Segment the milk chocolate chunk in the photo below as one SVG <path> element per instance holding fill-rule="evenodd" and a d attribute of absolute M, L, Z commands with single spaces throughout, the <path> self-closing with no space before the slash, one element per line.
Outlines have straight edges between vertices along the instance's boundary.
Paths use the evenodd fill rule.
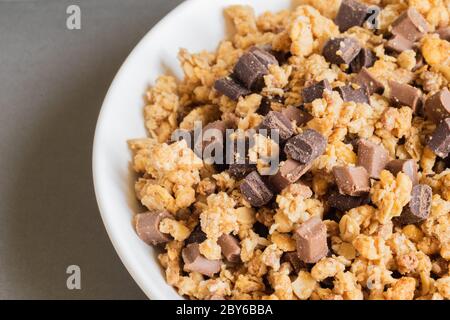
<path fill-rule="evenodd" d="M 332 91 L 332 89 L 327 79 L 317 82 L 315 82 L 312 84 L 303 88 L 302 92 L 303 102 L 306 103 L 310 103 L 317 99 L 321 99 L 323 96 L 325 90 Z"/>
<path fill-rule="evenodd" d="M 359 53 L 361 49 L 359 42 L 353 38 L 347 37 L 345 38 L 336 38 L 328 40 L 323 49 L 322 53 L 326 60 L 330 63 L 338 65 L 343 64 L 349 65 L 353 60 Z"/>
<path fill-rule="evenodd" d="M 253 171 L 252 173 L 248 174 L 241 184 L 240 189 L 244 197 L 251 205 L 255 207 L 259 207 L 263 206 L 269 202 L 273 197 L 273 193 L 270 190 L 266 185 L 257 171 Z"/>
<path fill-rule="evenodd" d="M 306 129 L 304 132 L 289 139 L 284 147 L 284 151 L 288 157 L 301 163 L 304 164 L 308 163 L 314 160 L 318 157 L 324 152 L 326 148 L 327 142 L 326 138 L 316 131 L 312 129 Z"/>
<path fill-rule="evenodd" d="M 389 155 L 385 148 L 375 143 L 365 139 L 361 139 L 358 143 L 358 151 L 357 166 L 361 166 L 366 169 L 370 177 L 378 179 L 382 170 L 383 170 L 389 161 Z"/>
<path fill-rule="evenodd" d="M 268 73 L 268 69 L 253 53 L 249 52 L 241 56 L 234 68 L 233 75 L 249 90 L 256 91 L 260 91 L 264 85 L 264 76 Z"/>
<path fill-rule="evenodd" d="M 240 256 L 241 248 L 238 240 L 233 236 L 229 234 L 223 234 L 223 235 L 219 237 L 218 242 L 217 242 L 221 248 L 222 252 L 226 260 L 230 261 L 228 262 L 236 263 L 240 261 Z"/>
<path fill-rule="evenodd" d="M 370 186 L 369 175 L 367 171 L 364 167 L 336 166 L 333 169 L 333 173 L 340 193 L 352 196 L 363 196 L 367 194 L 370 190 Z"/>
<path fill-rule="evenodd" d="M 412 159 L 404 160 L 397 159 L 391 161 L 386 165 L 386 169 L 392 173 L 395 177 L 400 172 L 402 172 L 408 176 L 411 179 L 413 186 L 417 184 L 418 184 L 418 167 L 416 162 Z"/>
<path fill-rule="evenodd" d="M 354 26 L 362 26 L 366 19 L 369 13 L 369 7 L 364 4 L 354 0 L 343 0 L 340 7 L 334 22 L 338 25 L 340 32 L 344 32 Z"/>
<path fill-rule="evenodd" d="M 297 251 L 298 256 L 300 260 L 306 263 L 315 263 L 327 255 L 328 251 L 327 238 L 327 233 L 325 224 L 317 217 L 312 217 L 295 230 L 293 236 L 296 241 Z"/>
<path fill-rule="evenodd" d="M 335 89 L 337 90 L 344 101 L 348 102 L 352 101 L 358 103 L 363 103 L 370 104 L 369 98 L 366 90 L 365 87 L 360 87 L 355 89 L 352 85 L 346 85 L 337 88 Z"/>
<path fill-rule="evenodd" d="M 358 55 L 356 57 L 350 64 L 350 66 L 351 72 L 356 73 L 360 72 L 363 68 L 368 68 L 373 66 L 376 60 L 376 57 L 372 50 L 366 48 L 362 48 Z"/>
<path fill-rule="evenodd" d="M 369 95 L 371 95 L 375 93 L 382 94 L 384 90 L 384 85 L 373 76 L 366 68 L 362 68 L 361 70 L 355 78 L 354 81 L 361 86 L 366 88 L 367 91 Z"/>
<path fill-rule="evenodd" d="M 278 169 L 277 173 L 269 177 L 269 182 L 277 192 L 281 191 L 286 187 L 298 181 L 311 167 L 311 163 L 305 164 L 296 161 L 291 159 L 286 159 L 288 160 L 284 161 Z"/>
<path fill-rule="evenodd" d="M 166 243 L 172 239 L 170 235 L 163 233 L 159 230 L 159 225 L 162 220 L 168 218 L 174 218 L 169 212 L 165 211 L 150 211 L 148 212 L 135 215 L 135 225 L 136 231 L 138 235 L 143 241 L 149 245 L 156 245 Z"/>
<path fill-rule="evenodd" d="M 399 35 L 405 38 L 410 41 L 414 42 L 418 40 L 424 36 L 429 30 L 428 25 L 426 21 L 422 15 L 413 7 L 410 7 L 394 21 L 392 25 L 392 29 L 391 33 L 394 35 Z"/>
<path fill-rule="evenodd" d="M 437 127 L 429 140 L 427 144 L 430 149 L 437 155 L 442 158 L 446 158 L 450 152 L 450 117 L 440 122 L 440 123 Z"/>
<path fill-rule="evenodd" d="M 251 92 L 235 81 L 231 78 L 230 77 L 226 77 L 215 81 L 214 86 L 215 89 L 220 93 L 226 96 L 232 100 L 237 101 L 241 96 L 245 96 L 250 94 Z"/>
<path fill-rule="evenodd" d="M 446 26 L 448 27 L 443 27 L 437 30 L 437 32 L 439 36 L 442 40 L 445 40 L 450 42 L 450 26 Z"/>
<path fill-rule="evenodd" d="M 278 61 L 274 55 L 273 55 L 268 51 L 256 46 L 253 47 L 248 51 L 255 55 L 258 60 L 266 67 L 270 65 L 279 65 Z"/>
<path fill-rule="evenodd" d="M 298 107 L 290 106 L 287 107 L 282 109 L 281 113 L 287 117 L 290 121 L 294 121 L 297 127 L 307 123 L 308 122 L 313 119 L 312 115 L 305 111 L 302 106 Z"/>
<path fill-rule="evenodd" d="M 432 196 L 432 190 L 430 186 L 423 184 L 418 184 L 413 187 L 411 195 L 411 199 L 408 205 L 403 210 L 401 215 L 397 220 L 402 224 L 414 224 L 422 221 L 428 218 L 430 213 L 431 208 Z"/>
<path fill-rule="evenodd" d="M 335 208 L 339 210 L 344 212 L 349 210 L 369 203 L 370 200 L 368 196 L 352 196 L 344 195 L 338 192 L 332 192 L 329 196 L 327 200 L 328 205 L 333 208 Z"/>
<path fill-rule="evenodd" d="M 189 272 L 197 272 L 210 277 L 219 272 L 222 264 L 221 260 L 210 260 L 204 257 L 200 252 L 198 243 L 191 243 L 185 247 L 182 251 L 182 256 L 184 263 L 184 271 Z"/>
<path fill-rule="evenodd" d="M 438 123 L 446 118 L 450 117 L 450 92 L 446 87 L 444 89 L 436 93 L 427 99 L 425 103 L 425 114 L 427 118 L 435 123 Z"/>
<path fill-rule="evenodd" d="M 279 112 L 275 111 L 270 111 L 259 126 L 259 129 L 266 129 L 268 134 L 272 134 L 274 131 L 278 132 L 280 140 L 282 141 L 286 140 L 292 136 L 293 132 L 292 125 L 290 121 L 286 116 Z"/>
<path fill-rule="evenodd" d="M 420 90 L 416 88 L 406 84 L 402 84 L 394 81 L 389 81 L 390 93 L 390 98 L 393 104 L 398 107 L 403 106 L 407 106 L 411 108 L 415 113 L 420 105 L 421 99 L 422 94 Z"/>
<path fill-rule="evenodd" d="M 407 39 L 400 35 L 394 35 L 393 37 L 386 42 L 385 46 L 387 49 L 397 53 L 401 53 L 401 52 L 414 49 L 414 42 L 411 41 Z"/>
<path fill-rule="evenodd" d="M 302 269 L 307 267 L 305 263 L 302 261 L 300 259 L 296 251 L 294 252 L 285 252 L 282 257 L 282 261 L 285 262 L 289 262 L 291 265 L 296 275 L 297 274 L 302 270 L 300 269 Z"/>
<path fill-rule="evenodd" d="M 197 139 L 194 150 L 198 157 L 199 157 L 205 161 L 212 161 L 212 163 L 223 164 L 224 162 L 224 157 L 225 137 L 227 125 L 225 121 L 221 120 L 217 120 L 208 124 L 203 128 L 201 138 Z"/>

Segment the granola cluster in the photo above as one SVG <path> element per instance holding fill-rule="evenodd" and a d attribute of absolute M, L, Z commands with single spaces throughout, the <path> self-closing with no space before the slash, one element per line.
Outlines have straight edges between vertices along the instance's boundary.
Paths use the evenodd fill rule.
<path fill-rule="evenodd" d="M 161 76 L 147 93 L 148 103 L 143 111 L 149 138 L 128 141 L 133 153 L 132 167 L 139 176 L 135 184 L 137 198 L 151 215 L 139 231 L 157 233 L 150 242 L 160 246 L 159 260 L 169 283 L 182 295 L 192 299 L 311 299 L 338 300 L 361 299 L 450 299 L 450 159 L 440 151 L 448 146 L 433 147 L 429 140 L 442 124 L 427 116 L 428 99 L 450 88 L 450 44 L 448 36 L 450 5 L 449 0 L 358 0 L 358 5 L 376 5 L 380 10 L 377 28 L 371 27 L 366 20 L 344 29 L 345 5 L 354 10 L 354 0 L 298 0 L 296 9 L 264 13 L 258 18 L 251 7 L 235 5 L 225 9 L 225 17 L 235 26 L 232 36 L 219 44 L 215 52 L 191 53 L 182 48 L 178 55 L 185 76 L 181 81 L 171 76 Z M 207 163 L 189 147 L 185 140 L 171 141 L 171 134 L 177 130 L 192 131 L 197 120 L 205 126 L 220 121 L 237 130 L 236 137 L 244 137 L 246 132 L 266 125 L 269 112 L 284 114 L 285 110 L 301 111 L 302 121 L 289 117 L 293 135 L 303 135 L 311 128 L 326 140 L 324 150 L 311 161 L 301 177 L 276 191 L 268 183 L 269 201 L 261 192 L 262 205 L 256 205 L 245 190 L 253 186 L 246 177 L 251 171 L 258 176 L 268 167 L 267 158 L 283 152 L 284 142 L 277 143 L 257 133 L 253 136 L 255 143 L 245 156 L 255 164 L 252 170 L 241 174 L 228 166 Z M 278 61 L 268 65 L 257 90 L 238 85 L 230 75 L 242 56 L 256 47 L 269 51 Z M 419 14 L 426 28 L 412 46 L 399 40 L 392 25 L 410 9 Z M 327 51 L 333 46 L 329 39 L 349 39 L 348 46 L 359 45 L 369 54 L 357 63 L 346 61 L 348 52 L 342 44 L 331 59 Z M 364 146 L 383 148 L 377 163 L 361 163 Z M 315 261 L 314 252 L 322 249 L 304 240 L 323 239 L 326 251 Z M 417 217 L 423 212 L 415 207 L 416 200 L 431 205 L 426 217 Z M 359 185 L 356 168 L 363 168 L 368 185 Z M 419 90 L 420 96 L 414 101 L 415 90 L 405 96 L 397 85 Z M 372 77 L 367 88 L 354 81 L 365 75 Z M 227 94 L 216 82 L 226 78 L 226 85 L 235 87 Z M 387 159 L 378 170 L 371 171 L 367 166 L 378 166 L 382 155 Z M 305 89 L 315 85 L 312 99 Z M 345 184 L 354 180 L 353 188 L 347 191 Z"/>

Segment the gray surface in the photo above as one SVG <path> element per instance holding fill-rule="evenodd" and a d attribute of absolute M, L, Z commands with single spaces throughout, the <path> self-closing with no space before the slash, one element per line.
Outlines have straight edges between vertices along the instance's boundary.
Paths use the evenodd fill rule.
<path fill-rule="evenodd" d="M 91 152 L 95 123 L 103 98 L 113 77 L 126 56 L 143 35 L 181 0 L 164 0 L 6 1 L 0 0 L 0 199 L 0 299 L 140 299 L 145 297 L 124 268 L 107 237 L 97 209 L 91 177 Z M 79 4 L 82 12 L 82 29 L 77 31 L 66 30 L 66 9 L 69 4 Z M 69 291 L 66 287 L 66 267 L 72 264 L 80 265 L 82 274 L 82 291 Z"/>

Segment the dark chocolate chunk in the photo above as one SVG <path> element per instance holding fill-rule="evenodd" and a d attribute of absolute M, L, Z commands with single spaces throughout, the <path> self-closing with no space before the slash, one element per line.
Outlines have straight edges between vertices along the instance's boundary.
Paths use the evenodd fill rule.
<path fill-rule="evenodd" d="M 187 245 L 193 243 L 201 243 L 207 239 L 207 238 L 206 234 L 202 231 L 200 225 L 197 225 L 186 240 L 185 241 L 185 245 Z"/>
<path fill-rule="evenodd" d="M 303 102 L 306 103 L 310 103 L 317 99 L 321 99 L 323 96 L 325 90 L 332 91 L 332 89 L 327 79 L 324 79 L 323 81 L 317 82 L 303 88 L 302 93 Z"/>
<path fill-rule="evenodd" d="M 367 91 L 370 96 L 374 93 L 382 94 L 384 90 L 384 85 L 370 74 L 370 73 L 366 68 L 362 68 L 361 70 L 355 78 L 354 81 L 361 86 L 366 88 Z"/>
<path fill-rule="evenodd" d="M 387 41 L 385 45 L 386 49 L 387 49 L 396 53 L 401 53 L 401 52 L 414 49 L 414 42 L 410 41 L 402 36 L 400 35 L 394 35 L 392 38 Z"/>
<path fill-rule="evenodd" d="M 340 95 L 344 101 L 348 102 L 352 101 L 358 103 L 363 103 L 370 104 L 370 102 L 368 94 L 366 88 L 361 86 L 361 87 L 355 89 L 350 83 L 349 85 L 347 85 L 336 88 L 336 90 Z"/>
<path fill-rule="evenodd" d="M 271 103 L 271 99 L 270 99 L 266 97 L 262 97 L 260 105 L 256 112 L 261 115 L 266 116 L 271 110 L 272 112 Z"/>
<path fill-rule="evenodd" d="M 364 167 L 336 166 L 332 170 L 340 193 L 352 196 L 363 196 L 367 194 L 370 190 L 370 186 L 369 175 Z"/>
<path fill-rule="evenodd" d="M 241 96 L 245 96 L 250 94 L 251 92 L 236 82 L 231 78 L 230 77 L 226 77 L 215 81 L 214 86 L 215 89 L 222 94 L 235 101 L 237 101 Z"/>
<path fill-rule="evenodd" d="M 210 163 L 223 164 L 225 163 L 224 158 L 225 154 L 224 150 L 225 146 L 225 137 L 227 125 L 225 121 L 221 120 L 217 120 L 208 124 L 203 128 L 201 138 L 197 139 L 194 150 L 198 157 Z"/>
<path fill-rule="evenodd" d="M 437 155 L 442 158 L 446 158 L 450 152 L 450 117 L 440 122 L 436 129 L 429 140 L 427 146 Z"/>
<path fill-rule="evenodd" d="M 343 0 L 340 6 L 339 10 L 335 19 L 335 23 L 338 25 L 340 32 L 344 32 L 354 26 L 362 26 L 366 19 L 369 13 L 369 7 L 364 4 L 354 0 Z"/>
<path fill-rule="evenodd" d="M 200 252 L 198 243 L 191 243 L 185 247 L 182 251 L 182 256 L 184 263 L 184 270 L 187 272 L 197 272 L 210 277 L 219 272 L 221 268 L 222 262 L 221 260 L 210 260 L 204 257 Z"/>
<path fill-rule="evenodd" d="M 446 118 L 450 117 L 450 92 L 446 87 L 444 89 L 436 93 L 430 97 L 426 100 L 425 105 L 424 111 L 427 118 L 435 123 L 438 123 Z"/>
<path fill-rule="evenodd" d="M 249 140 L 248 138 L 240 138 L 233 141 L 232 148 L 234 149 L 226 151 L 231 153 L 231 157 L 226 159 L 229 164 L 229 174 L 233 177 L 238 179 L 242 179 L 248 174 L 256 169 L 256 164 L 252 163 L 251 162 L 248 155 L 248 150 L 250 149 Z"/>
<path fill-rule="evenodd" d="M 389 161 L 389 155 L 384 147 L 375 143 L 365 139 L 361 139 L 358 143 L 358 151 L 357 166 L 361 166 L 365 168 L 371 178 L 378 179 L 382 170 L 383 170 Z"/>
<path fill-rule="evenodd" d="M 270 65 L 279 65 L 278 61 L 274 55 L 273 55 L 269 52 L 268 51 L 256 46 L 253 47 L 248 51 L 255 55 L 258 60 L 266 67 Z"/>
<path fill-rule="evenodd" d="M 400 83 L 393 81 L 388 81 L 390 89 L 390 98 L 393 104 L 398 107 L 403 106 L 407 106 L 411 108 L 413 112 L 417 112 L 419 106 L 420 106 L 422 94 L 420 90 L 412 86 L 405 84 Z"/>
<path fill-rule="evenodd" d="M 424 36 L 429 30 L 428 25 L 426 21 L 422 15 L 413 7 L 410 7 L 394 21 L 392 25 L 392 29 L 391 33 L 394 35 L 399 35 L 405 38 L 410 41 L 414 42 L 418 40 Z"/>
<path fill-rule="evenodd" d="M 419 179 L 418 176 L 418 167 L 416 161 L 412 159 L 403 160 L 397 159 L 391 161 L 387 163 L 386 168 L 389 171 L 395 176 L 400 172 L 402 172 L 408 176 L 411 179 L 413 186 L 417 184 Z"/>
<path fill-rule="evenodd" d="M 268 70 L 264 64 L 252 53 L 248 52 L 241 56 L 234 68 L 233 75 L 248 89 L 254 91 L 260 91 L 264 85 L 264 77 L 268 72 Z"/>
<path fill-rule="evenodd" d="M 290 120 L 286 116 L 279 112 L 275 111 L 270 111 L 266 116 L 258 128 L 267 130 L 267 134 L 273 134 L 274 131 L 278 132 L 279 137 L 281 142 L 282 141 L 286 140 L 291 137 L 293 133 L 293 129 Z"/>
<path fill-rule="evenodd" d="M 149 245 L 156 245 L 165 243 L 170 241 L 173 238 L 169 235 L 159 231 L 159 225 L 162 220 L 168 218 L 174 218 L 169 212 L 165 211 L 150 211 L 148 212 L 135 215 L 135 225 L 136 231 L 138 235 L 143 241 Z"/>
<path fill-rule="evenodd" d="M 269 228 L 260 222 L 258 221 L 253 224 L 253 228 L 254 232 L 260 236 L 260 237 L 267 238 L 269 234 Z"/>
<path fill-rule="evenodd" d="M 253 171 L 252 173 L 248 174 L 241 184 L 240 187 L 241 192 L 246 200 L 253 206 L 258 207 L 264 206 L 265 204 L 269 203 L 273 196 L 273 194 L 270 190 L 266 185 L 257 171 Z"/>
<path fill-rule="evenodd" d="M 306 264 L 302 261 L 300 259 L 296 251 L 294 252 L 285 252 L 282 257 L 282 261 L 285 262 L 289 262 L 293 269 L 295 274 L 298 274 L 301 270 L 306 268 Z"/>
<path fill-rule="evenodd" d="M 301 177 L 303 175 L 311 168 L 311 163 L 306 164 L 302 164 L 292 159 L 288 159 L 282 163 L 277 172 L 277 173 L 269 177 L 269 182 L 276 191 L 279 192 L 289 185 L 294 183 L 298 181 Z"/>
<path fill-rule="evenodd" d="M 413 187 L 411 195 L 411 199 L 409 203 L 402 212 L 400 218 L 399 216 L 398 221 L 401 224 L 414 224 L 422 221 L 428 218 L 431 210 L 432 194 L 432 190 L 430 186 L 423 184 L 418 184 Z"/>
<path fill-rule="evenodd" d="M 233 236 L 229 234 L 222 234 L 219 238 L 217 242 L 218 244 L 221 248 L 222 253 L 227 261 L 234 263 L 236 263 L 240 261 L 240 256 L 241 248 L 238 240 Z"/>
<path fill-rule="evenodd" d="M 376 57 L 372 50 L 366 48 L 362 48 L 358 55 L 356 57 L 350 64 L 350 68 L 351 72 L 356 73 L 360 72 L 363 67 L 368 68 L 373 66 L 376 60 Z"/>
<path fill-rule="evenodd" d="M 327 200 L 327 203 L 330 207 L 335 208 L 339 210 L 344 212 L 349 210 L 369 203 L 370 200 L 368 196 L 354 196 L 344 195 L 338 192 L 334 191 L 329 196 Z"/>
<path fill-rule="evenodd" d="M 282 114 L 286 116 L 290 121 L 294 121 L 297 127 L 307 123 L 308 122 L 313 119 L 312 115 L 308 113 L 308 112 L 304 110 L 303 106 L 297 107 L 292 106 L 288 106 L 288 107 L 282 109 Z"/>
<path fill-rule="evenodd" d="M 450 43 L 450 26 L 448 26 L 446 27 L 439 28 L 436 32 L 440 35 L 438 36 L 443 40 L 449 41 Z"/>
<path fill-rule="evenodd" d="M 327 142 L 326 138 L 316 131 L 312 129 L 306 129 L 304 132 L 289 139 L 284 147 L 284 151 L 288 157 L 297 161 L 303 164 L 309 163 L 314 160 L 318 157 L 324 152 L 326 148 Z"/>
<path fill-rule="evenodd" d="M 345 38 L 336 38 L 328 40 L 323 49 L 322 53 L 326 60 L 330 63 L 338 65 L 343 64 L 349 65 L 353 60 L 359 53 L 361 49 L 359 42 L 353 38 L 347 37 Z"/>
<path fill-rule="evenodd" d="M 298 256 L 300 260 L 306 263 L 315 263 L 327 255 L 328 251 L 327 236 L 327 232 L 325 224 L 317 217 L 312 217 L 295 230 L 293 236 L 296 241 L 297 251 Z"/>

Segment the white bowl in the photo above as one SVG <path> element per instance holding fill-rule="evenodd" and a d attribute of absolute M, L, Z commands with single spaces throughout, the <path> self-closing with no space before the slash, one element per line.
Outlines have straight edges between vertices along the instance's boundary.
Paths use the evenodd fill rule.
<path fill-rule="evenodd" d="M 219 41 L 225 38 L 226 30 L 223 9 L 231 4 L 247 4 L 252 6 L 258 14 L 268 10 L 273 11 L 289 8 L 292 0 L 187 0 L 172 11 L 153 28 L 140 42 L 127 58 L 114 79 L 103 103 L 96 127 L 93 150 L 93 175 L 95 191 L 101 215 L 109 236 L 117 252 L 125 266 L 139 286 L 150 299 L 182 299 L 175 290 L 166 283 L 164 275 L 156 257 L 155 251 L 140 240 L 136 234 L 132 224 L 132 218 L 138 209 L 133 187 L 135 176 L 130 169 L 131 155 L 127 145 L 127 140 L 146 136 L 143 117 L 144 97 L 146 90 L 158 76 L 170 70 L 178 77 L 183 77 L 177 60 L 178 48 L 185 48 L 192 52 L 204 50 L 215 50 Z"/>

